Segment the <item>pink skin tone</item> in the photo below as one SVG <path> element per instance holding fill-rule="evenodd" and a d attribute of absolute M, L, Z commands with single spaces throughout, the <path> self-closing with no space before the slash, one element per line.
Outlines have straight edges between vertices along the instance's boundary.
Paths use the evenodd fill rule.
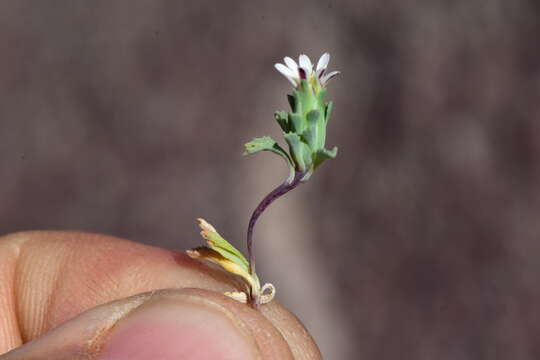
<path fill-rule="evenodd" d="M 100 359 L 107 360 L 120 360 L 124 359 L 139 360 L 153 359 L 170 360 L 188 359 L 197 360 L 209 359 L 220 360 L 239 360 L 256 358 L 256 345 L 242 334 L 241 330 L 226 316 L 212 309 L 193 305 L 182 301 L 182 306 L 175 306 L 171 300 L 169 303 L 156 305 L 143 305 L 141 309 L 137 309 L 125 320 L 121 320 L 113 330 L 101 354 Z"/>

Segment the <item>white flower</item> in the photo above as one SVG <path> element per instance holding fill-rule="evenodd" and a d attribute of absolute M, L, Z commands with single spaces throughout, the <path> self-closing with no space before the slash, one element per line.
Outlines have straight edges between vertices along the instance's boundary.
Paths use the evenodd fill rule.
<path fill-rule="evenodd" d="M 284 60 L 285 65 L 280 63 L 275 63 L 275 68 L 282 74 L 292 83 L 294 87 L 298 87 L 301 83 L 302 80 L 308 80 L 308 82 L 315 86 L 321 87 L 325 87 L 329 80 L 340 73 L 339 71 L 333 71 L 329 73 L 325 73 L 330 59 L 330 53 L 324 53 L 320 58 L 314 71 L 312 62 L 307 55 L 301 54 L 299 57 L 298 63 L 290 57 L 285 57 Z"/>

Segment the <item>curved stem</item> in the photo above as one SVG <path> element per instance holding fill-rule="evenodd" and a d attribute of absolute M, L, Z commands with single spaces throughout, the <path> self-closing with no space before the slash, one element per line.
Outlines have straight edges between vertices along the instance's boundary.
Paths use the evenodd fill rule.
<path fill-rule="evenodd" d="M 254 228 L 259 217 L 272 202 L 297 187 L 302 181 L 304 179 L 305 173 L 296 171 L 293 177 L 289 179 L 277 187 L 267 195 L 263 199 L 255 209 L 252 214 L 249 223 L 247 233 L 247 247 L 249 259 L 250 274 L 255 274 L 255 257 L 253 251 L 253 234 Z"/>

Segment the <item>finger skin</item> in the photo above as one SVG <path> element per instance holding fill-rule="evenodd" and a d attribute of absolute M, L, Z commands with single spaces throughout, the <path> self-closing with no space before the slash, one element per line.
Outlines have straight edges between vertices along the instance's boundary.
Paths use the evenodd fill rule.
<path fill-rule="evenodd" d="M 158 289 L 177 288 L 198 288 L 220 292 L 234 290 L 234 280 L 221 271 L 211 269 L 203 264 L 193 260 L 181 253 L 148 246 L 109 236 L 74 232 L 57 232 L 47 231 L 10 234 L 0 239 L 0 312 L 5 315 L 0 322 L 0 354 L 40 336 L 51 329 L 93 307 L 116 300 Z M 278 304 L 274 302 L 263 307 L 261 312 L 277 329 L 289 345 L 295 359 L 320 359 L 320 354 L 313 340 L 298 320 Z M 244 309 L 246 305 L 237 304 Z"/>
<path fill-rule="evenodd" d="M 170 302 L 189 302 L 206 307 L 212 307 L 223 313 L 234 322 L 236 327 L 242 329 L 253 344 L 256 349 L 257 355 L 254 359 L 283 360 L 294 360 L 289 347 L 281 334 L 262 313 L 215 292 L 198 289 L 189 289 L 173 290 L 169 289 L 141 294 L 96 307 L 61 325 L 30 343 L 0 357 L 3 360 L 38 360 L 53 359 L 58 360 L 99 359 L 101 354 L 106 351 L 108 337 L 114 332 L 117 325 L 137 311 L 144 311 L 145 307 L 152 306 L 156 307 L 170 306 Z"/>

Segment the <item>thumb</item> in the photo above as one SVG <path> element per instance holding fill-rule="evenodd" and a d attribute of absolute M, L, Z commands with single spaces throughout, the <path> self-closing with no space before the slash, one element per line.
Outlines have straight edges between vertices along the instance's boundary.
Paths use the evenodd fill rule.
<path fill-rule="evenodd" d="M 217 293 L 199 289 L 183 289 L 181 290 L 163 290 L 137 295 L 92 308 L 40 337 L 12 351 L 0 356 L 0 360 L 10 360 L 21 359 L 30 360 L 53 359 L 143 360 L 194 359 L 234 360 L 251 359 L 293 359 L 291 350 L 281 334 L 266 317 L 259 312 Z"/>

